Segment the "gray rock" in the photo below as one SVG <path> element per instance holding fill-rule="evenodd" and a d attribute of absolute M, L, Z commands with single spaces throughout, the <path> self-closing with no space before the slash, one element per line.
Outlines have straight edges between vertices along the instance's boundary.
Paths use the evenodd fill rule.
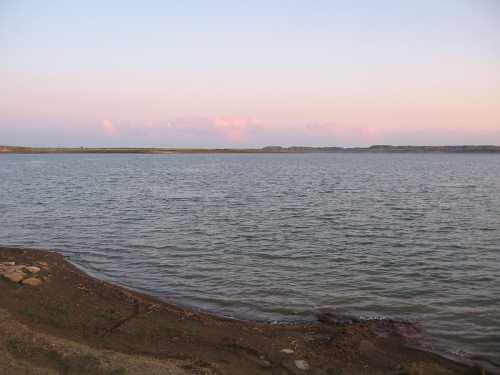
<path fill-rule="evenodd" d="M 295 375 L 304 375 L 306 372 L 309 373 L 308 368 L 309 370 L 308 363 L 302 360 L 295 361 L 291 359 L 286 359 L 281 362 L 282 366 L 286 369 L 288 373 Z M 307 366 L 307 371 L 302 368 L 306 368 Z M 303 362 L 305 362 L 306 366 L 305 367 Z M 298 366 L 297 367 L 297 362 L 299 362 Z"/>
<path fill-rule="evenodd" d="M 303 360 L 295 360 L 294 363 L 297 368 L 301 370 L 306 371 L 310 369 L 310 367 L 307 361 Z"/>
<path fill-rule="evenodd" d="M 267 368 L 272 366 L 272 363 L 270 361 L 263 359 L 259 359 L 258 363 L 260 367 Z"/>

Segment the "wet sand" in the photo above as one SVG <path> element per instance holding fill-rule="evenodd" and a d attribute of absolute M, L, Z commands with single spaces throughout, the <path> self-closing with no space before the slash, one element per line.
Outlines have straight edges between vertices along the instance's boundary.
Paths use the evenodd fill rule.
<path fill-rule="evenodd" d="M 0 277 L 0 374 L 223 374 L 315 374 L 382 374 L 403 375 L 488 374 L 484 370 L 473 368 L 409 346 L 413 327 L 404 323 L 388 321 L 355 321 L 331 315 L 322 315 L 317 322 L 306 324 L 273 324 L 227 319 L 165 303 L 155 298 L 98 280 L 87 275 L 65 260 L 62 255 L 44 250 L 0 248 L 0 263 L 4 262 L 4 267 L 35 266 L 34 273 L 25 270 L 26 276 L 41 280 L 41 285 L 33 286 Z"/>

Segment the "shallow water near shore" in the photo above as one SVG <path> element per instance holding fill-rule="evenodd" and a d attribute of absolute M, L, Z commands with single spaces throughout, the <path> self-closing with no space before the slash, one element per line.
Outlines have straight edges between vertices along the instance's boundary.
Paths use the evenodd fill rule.
<path fill-rule="evenodd" d="M 312 318 L 315 312 L 326 309 L 366 317 L 388 317 L 420 321 L 434 349 L 500 364 L 500 155 L 442 154 L 174 155 L 169 155 L 0 155 L 0 243 L 4 245 L 49 248 L 69 256 L 70 260 L 96 276 L 176 302 L 239 318 L 292 321 Z"/>

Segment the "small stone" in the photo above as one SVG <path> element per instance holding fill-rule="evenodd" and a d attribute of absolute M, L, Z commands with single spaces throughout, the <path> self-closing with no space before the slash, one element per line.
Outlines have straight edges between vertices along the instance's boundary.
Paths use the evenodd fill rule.
<path fill-rule="evenodd" d="M 306 371 L 310 369 L 310 367 L 307 361 L 303 360 L 295 360 L 294 362 L 296 367 L 301 370 Z"/>
<path fill-rule="evenodd" d="M 282 353 L 287 354 L 293 354 L 294 352 L 294 350 L 286 348 L 279 351 Z"/>
<path fill-rule="evenodd" d="M 25 267 L 26 270 L 31 273 L 36 273 L 40 272 L 41 269 L 39 267 L 33 266 L 27 266 L 29 267 Z"/>
<path fill-rule="evenodd" d="M 19 271 L 23 271 L 26 267 L 23 265 L 14 265 L 12 266 L 8 266 L 7 269 Z"/>
<path fill-rule="evenodd" d="M 260 359 L 258 362 L 261 367 L 266 368 L 271 367 L 272 365 L 270 361 L 264 359 Z"/>
<path fill-rule="evenodd" d="M 22 281 L 26 276 L 26 275 L 24 272 L 16 270 L 14 270 L 3 274 L 4 277 L 8 280 L 14 283 L 18 283 Z"/>
<path fill-rule="evenodd" d="M 12 261 L 8 261 L 6 262 L 0 262 L 0 266 L 14 266 L 15 264 L 16 263 Z"/>
<path fill-rule="evenodd" d="M 43 282 L 39 279 L 34 277 L 30 277 L 22 281 L 22 284 L 35 287 L 41 285 L 42 283 Z"/>

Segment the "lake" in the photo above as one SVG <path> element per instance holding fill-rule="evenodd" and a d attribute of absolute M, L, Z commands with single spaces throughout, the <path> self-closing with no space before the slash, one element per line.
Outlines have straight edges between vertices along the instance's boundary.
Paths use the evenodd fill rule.
<path fill-rule="evenodd" d="M 45 248 L 63 253 L 75 264 L 95 276 L 181 304 L 239 318 L 283 321 L 310 320 L 320 310 L 329 310 L 371 318 L 393 318 L 417 321 L 423 327 L 425 346 L 442 353 L 452 353 L 500 365 L 500 155 L 472 154 L 345 154 L 306 154 L 92 155 L 0 155 L 0 245 Z"/>

